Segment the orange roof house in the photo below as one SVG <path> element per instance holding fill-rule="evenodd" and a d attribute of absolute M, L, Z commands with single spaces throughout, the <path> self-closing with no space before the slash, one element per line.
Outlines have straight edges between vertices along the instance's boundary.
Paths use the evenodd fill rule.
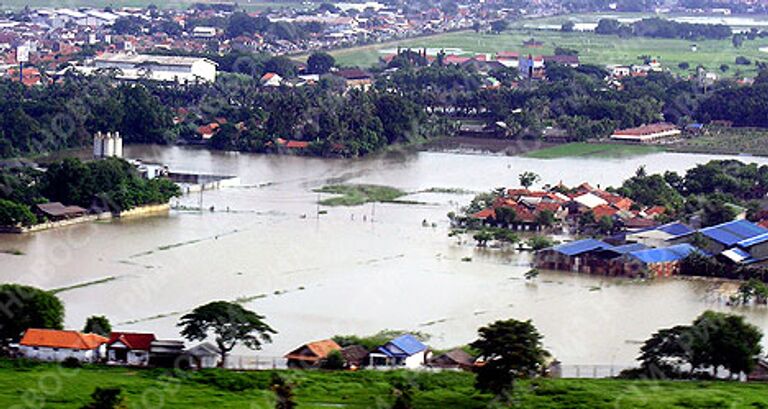
<path fill-rule="evenodd" d="M 288 361 L 289 367 L 297 367 L 316 366 L 329 355 L 332 351 L 341 351 L 342 348 L 334 341 L 329 339 L 305 344 L 285 355 L 285 357 Z"/>
<path fill-rule="evenodd" d="M 78 350 L 91 350 L 96 349 L 110 340 L 102 336 L 94 334 L 87 334 L 74 331 L 42 329 L 28 329 L 19 344 L 19 346 L 67 349 Z"/>

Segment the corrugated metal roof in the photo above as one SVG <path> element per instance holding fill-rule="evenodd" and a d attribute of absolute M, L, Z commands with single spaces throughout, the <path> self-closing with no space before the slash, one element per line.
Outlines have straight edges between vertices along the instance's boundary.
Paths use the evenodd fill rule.
<path fill-rule="evenodd" d="M 572 256 L 596 250 L 610 249 L 614 246 L 599 240 L 593 239 L 586 239 L 562 244 L 554 247 L 552 249 L 560 253 L 568 256 Z"/>
<path fill-rule="evenodd" d="M 679 261 L 685 258 L 693 252 L 697 251 L 696 247 L 686 243 L 664 248 L 660 248 L 635 251 L 629 253 L 629 256 L 647 264 L 667 262 Z"/>
<path fill-rule="evenodd" d="M 675 222 L 667 224 L 657 227 L 657 229 L 673 236 L 679 236 L 687 234 L 694 232 L 694 229 L 682 223 Z"/>
<path fill-rule="evenodd" d="M 427 346 L 422 343 L 411 334 L 406 334 L 392 340 L 378 350 L 390 356 L 411 356 L 427 349 Z"/>
<path fill-rule="evenodd" d="M 768 232 L 760 235 L 741 241 L 737 243 L 738 247 L 747 248 L 760 244 L 764 243 L 768 241 Z"/>
<path fill-rule="evenodd" d="M 704 235 L 718 242 L 727 246 L 731 246 L 743 241 L 768 233 L 768 230 L 746 220 L 738 220 L 702 229 L 699 231 Z"/>

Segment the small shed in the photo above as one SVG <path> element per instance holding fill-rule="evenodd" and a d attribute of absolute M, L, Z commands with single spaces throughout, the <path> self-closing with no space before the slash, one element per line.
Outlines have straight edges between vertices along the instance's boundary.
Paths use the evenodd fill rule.
<path fill-rule="evenodd" d="M 748 381 L 753 381 L 768 382 L 768 359 L 758 359 L 757 363 L 754 370 L 747 376 Z"/>
<path fill-rule="evenodd" d="M 185 354 L 188 358 L 190 367 L 194 369 L 207 369 L 219 367 L 221 356 L 221 352 L 218 347 L 208 342 L 204 342 L 187 350 Z"/>
<path fill-rule="evenodd" d="M 154 334 L 144 333 L 111 332 L 107 347 L 107 353 L 108 363 L 117 365 L 140 366 L 148 366 L 149 364 L 151 345 L 156 339 Z"/>
<path fill-rule="evenodd" d="M 52 221 L 59 221 L 84 216 L 87 212 L 87 210 L 78 206 L 66 206 L 59 202 L 53 202 L 49 203 L 39 204 L 36 207 L 38 215 Z"/>
<path fill-rule="evenodd" d="M 345 361 L 348 368 L 352 369 L 356 369 L 364 366 L 367 362 L 369 351 L 361 345 L 351 345 L 342 349 L 341 353 Z"/>
<path fill-rule="evenodd" d="M 439 355 L 433 358 L 429 361 L 428 366 L 432 368 L 449 369 L 456 369 L 469 370 L 474 368 L 475 358 L 465 351 L 458 348 Z"/>

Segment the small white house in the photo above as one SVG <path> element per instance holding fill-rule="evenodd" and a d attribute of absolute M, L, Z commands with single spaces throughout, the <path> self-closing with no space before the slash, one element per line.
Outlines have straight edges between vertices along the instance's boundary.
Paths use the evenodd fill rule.
<path fill-rule="evenodd" d="M 371 367 L 396 367 L 414 369 L 421 367 L 426 364 L 431 354 L 428 347 L 419 341 L 411 334 L 405 334 L 390 341 L 373 352 L 369 354 L 369 363 Z"/>
<path fill-rule="evenodd" d="M 28 329 L 19 344 L 19 354 L 26 358 L 47 361 L 61 362 L 72 357 L 82 362 L 95 362 L 104 356 L 104 345 L 108 342 L 107 338 L 94 334 L 86 334 L 75 331 L 40 329 Z"/>
<path fill-rule="evenodd" d="M 107 353 L 108 363 L 117 365 L 140 366 L 149 366 L 150 352 L 152 344 L 156 339 L 153 334 L 135 333 L 113 332 L 110 336 L 107 346 Z"/>

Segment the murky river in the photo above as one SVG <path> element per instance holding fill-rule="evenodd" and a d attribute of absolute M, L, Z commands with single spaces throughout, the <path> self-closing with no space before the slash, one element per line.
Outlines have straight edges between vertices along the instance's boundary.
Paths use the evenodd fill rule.
<path fill-rule="evenodd" d="M 566 364 L 632 364 L 641 341 L 658 328 L 688 322 L 706 309 L 729 310 L 711 294 L 708 283 L 672 279 L 645 283 L 546 272 L 532 283 L 521 278 L 528 269 L 528 255 L 476 249 L 471 242 L 460 245 L 448 233 L 446 213 L 469 202 L 471 194 L 417 193 L 430 188 L 459 188 L 474 191 L 516 185 L 518 173 L 529 169 L 540 174 L 544 182 L 574 184 L 584 181 L 605 186 L 618 183 L 643 164 L 649 172 L 686 169 L 714 157 L 666 153 L 622 159 L 570 159 L 540 160 L 514 157 L 428 153 L 394 154 L 364 160 L 335 160 L 219 153 L 174 147 L 128 146 L 126 156 L 166 163 L 176 170 L 239 175 L 243 186 L 203 194 L 203 207 L 215 206 L 216 212 L 173 211 L 169 217 L 87 224 L 25 236 L 0 236 L 0 247 L 20 249 L 25 256 L 0 254 L 0 281 L 25 283 L 50 289 L 98 282 L 59 293 L 67 308 L 66 326 L 80 329 L 87 315 L 106 314 L 118 330 L 153 331 L 163 337 L 179 337 L 175 324 L 180 314 L 210 300 L 244 300 L 247 307 L 263 314 L 279 333 L 261 354 L 279 356 L 298 344 L 342 333 L 368 334 L 383 329 L 410 329 L 432 334 L 431 344 L 442 349 L 472 341 L 479 326 L 501 318 L 532 319 L 545 337 L 545 345 Z M 327 208 L 327 214 L 316 217 L 318 195 L 311 190 L 331 182 L 386 184 L 414 192 L 409 198 L 427 205 L 378 204 L 349 208 Z M 738 309 L 768 333 L 768 309 Z M 199 194 L 181 199 L 181 205 L 198 206 Z M 422 227 L 425 219 L 437 227 Z M 767 159 L 748 159 L 766 164 Z"/>

